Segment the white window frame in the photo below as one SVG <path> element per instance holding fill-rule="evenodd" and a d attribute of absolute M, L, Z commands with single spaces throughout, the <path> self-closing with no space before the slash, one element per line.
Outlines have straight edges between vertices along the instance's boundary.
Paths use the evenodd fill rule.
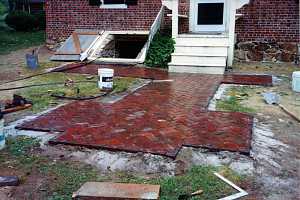
<path fill-rule="evenodd" d="M 111 9 L 127 9 L 127 5 L 125 3 L 123 4 L 106 4 L 105 5 L 104 0 L 101 0 L 101 3 L 100 8 Z"/>

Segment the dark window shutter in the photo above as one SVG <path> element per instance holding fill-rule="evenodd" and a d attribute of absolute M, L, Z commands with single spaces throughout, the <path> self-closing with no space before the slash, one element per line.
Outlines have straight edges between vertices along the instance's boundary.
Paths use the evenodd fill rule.
<path fill-rule="evenodd" d="M 125 3 L 128 5 L 137 5 L 138 4 L 138 0 L 125 0 Z"/>
<path fill-rule="evenodd" d="M 89 5 L 94 6 L 100 6 L 101 4 L 101 0 L 89 0 Z"/>

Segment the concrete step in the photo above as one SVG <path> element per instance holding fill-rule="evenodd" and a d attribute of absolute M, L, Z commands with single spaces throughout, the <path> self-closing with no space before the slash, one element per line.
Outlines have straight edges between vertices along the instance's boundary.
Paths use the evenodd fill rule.
<path fill-rule="evenodd" d="M 176 64 L 179 63 L 190 64 L 194 65 L 203 66 L 226 66 L 226 56 L 205 56 L 181 54 L 172 54 L 171 64 L 172 63 Z"/>
<path fill-rule="evenodd" d="M 197 46 L 214 46 L 227 47 L 229 46 L 229 42 L 228 38 L 224 37 L 214 37 L 210 38 L 196 37 L 179 37 L 175 39 L 175 41 L 176 45 L 180 45 Z"/>
<path fill-rule="evenodd" d="M 186 73 L 193 73 L 210 74 L 224 74 L 225 70 L 225 67 L 215 66 L 204 66 L 188 65 L 181 63 L 183 64 L 177 64 L 169 63 L 169 69 L 168 67 L 169 72 Z"/>

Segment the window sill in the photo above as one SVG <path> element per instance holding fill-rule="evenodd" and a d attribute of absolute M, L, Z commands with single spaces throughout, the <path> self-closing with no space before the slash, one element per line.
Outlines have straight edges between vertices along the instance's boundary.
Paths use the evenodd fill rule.
<path fill-rule="evenodd" d="M 105 5 L 101 5 L 100 8 L 109 9 L 127 9 L 127 5 L 125 4 L 107 4 Z"/>

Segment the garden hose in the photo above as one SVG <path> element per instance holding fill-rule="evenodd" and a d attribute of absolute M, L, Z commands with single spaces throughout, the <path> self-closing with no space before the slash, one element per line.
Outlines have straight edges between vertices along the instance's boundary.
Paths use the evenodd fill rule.
<path fill-rule="evenodd" d="M 43 86 L 54 85 L 65 84 L 65 82 L 56 82 L 52 83 L 48 83 L 40 84 L 36 84 L 21 86 L 18 87 L 4 88 L 1 89 L 0 87 L 0 91 L 6 91 L 20 89 L 28 88 L 33 87 L 39 87 Z M 75 81 L 73 82 L 74 84 L 79 83 L 95 83 L 95 81 Z"/>

